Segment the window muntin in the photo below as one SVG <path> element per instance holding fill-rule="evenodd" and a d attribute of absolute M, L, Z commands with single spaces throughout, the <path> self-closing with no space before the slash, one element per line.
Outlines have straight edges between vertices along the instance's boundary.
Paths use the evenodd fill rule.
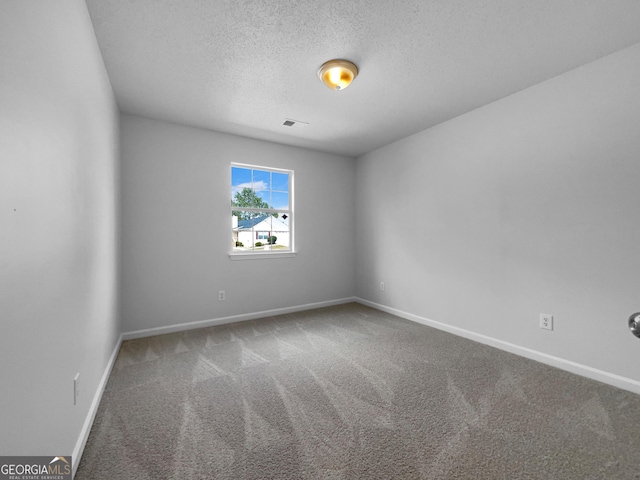
<path fill-rule="evenodd" d="M 232 253 L 272 253 L 293 251 L 292 193 L 293 171 L 237 164 L 231 164 Z"/>

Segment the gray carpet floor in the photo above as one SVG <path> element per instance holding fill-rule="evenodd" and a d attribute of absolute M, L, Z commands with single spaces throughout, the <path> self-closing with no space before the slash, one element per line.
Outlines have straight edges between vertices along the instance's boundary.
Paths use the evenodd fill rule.
<path fill-rule="evenodd" d="M 640 479 L 640 396 L 356 304 L 345 305 L 124 342 L 107 386 L 75 479 L 234 479 Z"/>

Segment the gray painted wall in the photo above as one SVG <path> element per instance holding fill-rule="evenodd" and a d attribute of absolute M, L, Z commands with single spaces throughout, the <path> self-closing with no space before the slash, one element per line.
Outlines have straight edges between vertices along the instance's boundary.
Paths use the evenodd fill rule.
<path fill-rule="evenodd" d="M 122 306 L 124 331 L 133 331 L 334 300 L 353 296 L 355 287 L 354 239 L 355 235 L 355 159 L 131 116 L 124 114 L 121 118 L 123 229 L 122 244 Z M 236 162 L 295 170 L 295 228 L 297 256 L 293 258 L 237 261 L 230 260 L 230 162 Z M 218 302 L 218 290 L 226 290 L 226 301 Z"/>
<path fill-rule="evenodd" d="M 639 381 L 640 342 L 627 331 L 627 317 L 640 309 L 640 197 L 640 44 L 619 52 L 363 156 L 357 160 L 357 294 L 366 300 Z M 538 325 L 539 313 L 555 314 L 555 332 L 541 330 Z M 381 280 L 387 285 L 384 292 L 377 288 Z"/>
<path fill-rule="evenodd" d="M 84 1 L 28 2 L 3 2 L 0 18 L 0 204 L 0 384 L 0 451 L 2 455 L 70 455 L 75 447 L 99 383 L 119 336 L 117 286 L 118 268 L 118 112 Z M 73 406 L 73 377 L 80 371 L 81 389 L 78 406 Z"/>

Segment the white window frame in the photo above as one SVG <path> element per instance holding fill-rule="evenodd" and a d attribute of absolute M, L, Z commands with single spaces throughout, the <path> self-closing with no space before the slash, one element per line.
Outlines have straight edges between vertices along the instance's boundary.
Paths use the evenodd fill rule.
<path fill-rule="evenodd" d="M 294 226 L 295 221 L 294 208 L 294 171 L 290 169 L 284 169 L 261 165 L 245 164 L 241 163 L 231 162 L 229 169 L 229 187 L 231 190 L 233 202 L 232 168 L 236 167 L 239 168 L 281 173 L 288 173 L 288 185 L 289 209 L 241 207 L 230 206 L 231 219 L 230 226 L 232 241 L 231 250 L 228 257 L 232 260 L 260 259 L 296 257 Z M 250 250 L 242 251 L 234 250 L 233 241 L 233 211 L 240 210 L 250 212 L 287 214 L 289 221 L 289 239 L 290 245 L 288 250 Z"/>

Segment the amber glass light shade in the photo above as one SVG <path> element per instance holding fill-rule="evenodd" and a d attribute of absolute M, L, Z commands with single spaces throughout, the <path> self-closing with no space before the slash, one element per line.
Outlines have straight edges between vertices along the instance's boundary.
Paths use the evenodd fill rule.
<path fill-rule="evenodd" d="M 318 72 L 319 77 L 327 87 L 333 90 L 342 90 L 348 87 L 358 73 L 358 69 L 352 62 L 345 60 L 330 60 L 322 65 Z"/>

